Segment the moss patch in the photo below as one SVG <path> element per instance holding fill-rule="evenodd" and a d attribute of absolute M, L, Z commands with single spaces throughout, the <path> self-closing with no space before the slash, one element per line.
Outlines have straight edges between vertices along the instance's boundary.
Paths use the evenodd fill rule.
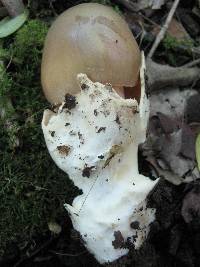
<path fill-rule="evenodd" d="M 0 56 L 4 61 L 4 65 L 8 67 L 7 71 L 1 72 L 0 85 L 0 93 L 1 99 L 11 100 L 11 107 L 5 106 L 6 112 L 6 117 L 0 120 L 0 206 L 1 213 L 0 220 L 0 248 L 2 254 L 5 247 L 9 242 L 14 241 L 22 242 L 24 240 L 29 241 L 34 233 L 45 233 L 48 229 L 47 222 L 54 220 L 59 221 L 67 214 L 63 207 L 64 202 L 70 202 L 76 192 L 66 174 L 59 170 L 55 165 L 51 159 L 46 148 L 41 128 L 41 122 L 43 110 L 49 105 L 44 98 L 40 83 L 40 67 L 43 43 L 47 32 L 47 25 L 39 20 L 30 20 L 15 34 L 14 38 L 10 38 L 6 39 L 3 45 L 2 52 Z M 7 120 L 17 126 L 10 129 L 7 124 Z M 18 146 L 12 145 L 16 138 L 19 140 Z M 0 103 L 0 109 L 2 109 L 2 103 Z"/>
<path fill-rule="evenodd" d="M 163 54 L 166 58 L 168 63 L 173 66 L 183 65 L 184 64 L 184 60 L 181 64 L 181 61 L 185 58 L 186 60 L 192 56 L 192 48 L 193 48 L 195 44 L 193 40 L 185 38 L 186 39 L 178 39 L 167 34 L 163 40 L 163 42 L 162 42 L 164 50 L 165 50 Z"/>
<path fill-rule="evenodd" d="M 194 41 L 191 39 L 180 39 L 180 40 L 176 38 L 169 35 L 166 35 L 166 36 L 163 41 L 163 44 L 166 49 L 172 49 L 172 50 L 177 48 L 177 47 L 182 45 L 183 46 L 184 46 L 189 49 L 190 48 L 194 46 Z"/>

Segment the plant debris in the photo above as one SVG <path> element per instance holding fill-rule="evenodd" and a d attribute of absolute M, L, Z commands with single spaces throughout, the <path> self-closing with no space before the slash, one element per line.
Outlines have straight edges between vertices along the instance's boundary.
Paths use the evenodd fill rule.
<path fill-rule="evenodd" d="M 66 94 L 65 97 L 65 103 L 63 107 L 63 109 L 66 108 L 69 110 L 73 109 L 74 107 L 75 109 L 76 103 L 76 97 L 69 94 Z"/>
<path fill-rule="evenodd" d="M 112 243 L 114 248 L 117 249 L 119 248 L 123 248 L 125 244 L 124 239 L 121 232 L 119 231 L 115 231 L 114 234 L 115 239 L 114 240 Z"/>

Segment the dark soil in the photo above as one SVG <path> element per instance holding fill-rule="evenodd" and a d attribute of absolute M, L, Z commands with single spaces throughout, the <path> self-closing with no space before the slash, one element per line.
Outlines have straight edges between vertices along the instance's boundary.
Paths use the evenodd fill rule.
<path fill-rule="evenodd" d="M 151 230 L 148 239 L 139 251 L 130 250 L 128 255 L 113 263 L 105 266 L 116 267 L 128 266 L 143 267 L 200 267 L 200 250 L 199 252 L 200 243 L 200 180 L 186 185 L 175 186 L 163 180 L 162 179 L 149 197 L 149 203 L 151 207 L 157 207 L 156 220 L 151 226 Z M 62 225 L 63 230 L 59 236 L 52 236 L 36 237 L 32 246 L 25 256 L 21 257 L 17 244 L 10 244 L 7 249 L 7 253 L 1 261 L 1 267 L 14 266 L 34 267 L 43 266 L 48 267 L 52 266 L 89 267 L 96 267 L 100 266 L 84 247 L 80 237 L 73 229 L 69 218 L 66 218 Z"/>

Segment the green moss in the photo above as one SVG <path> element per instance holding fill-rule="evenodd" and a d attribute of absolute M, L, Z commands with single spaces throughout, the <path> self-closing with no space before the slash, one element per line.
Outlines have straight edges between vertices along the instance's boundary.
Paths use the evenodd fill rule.
<path fill-rule="evenodd" d="M 194 46 L 194 41 L 191 39 L 178 39 L 169 35 L 166 35 L 166 36 L 163 41 L 163 46 L 164 44 L 165 49 L 173 49 L 171 50 L 176 49 L 181 46 L 185 46 L 184 47 L 189 49 Z"/>
<path fill-rule="evenodd" d="M 12 87 L 12 79 L 10 75 L 5 72 L 5 68 L 4 71 L 0 70 L 0 98 L 8 94 L 10 91 Z M 1 65 L 0 68 L 1 70 Z"/>
<path fill-rule="evenodd" d="M 30 20 L 16 33 L 14 39 L 6 40 L 6 47 L 9 43 L 9 48 L 5 51 L 6 57 L 1 56 L 5 61 L 5 66 L 11 62 L 7 72 L 1 75 L 0 84 L 0 95 L 6 99 L 11 99 L 12 105 L 12 112 L 9 112 L 9 107 L 6 107 L 7 113 L 6 119 L 11 120 L 14 126 L 9 131 L 4 119 L 0 121 L 0 208 L 1 212 L 0 221 L 0 248 L 2 252 L 7 243 L 14 240 L 20 242 L 24 240 L 29 241 L 32 237 L 32 235 L 37 233 L 41 234 L 48 231 L 47 221 L 56 220 L 60 221 L 67 214 L 63 207 L 63 203 L 71 201 L 73 197 L 77 192 L 73 187 L 66 174 L 59 170 L 53 162 L 48 153 L 44 140 L 41 128 L 42 113 L 48 104 L 44 98 L 40 83 L 40 70 L 42 51 L 44 39 L 47 31 L 47 26 L 42 22 L 38 20 Z M 17 137 L 19 140 L 19 147 L 11 145 Z"/>
<path fill-rule="evenodd" d="M 29 20 L 17 33 L 15 37 L 14 47 L 16 48 L 15 52 L 17 57 L 23 61 L 28 61 L 25 59 L 31 59 L 32 64 L 33 62 L 38 63 L 38 57 L 41 53 L 41 49 L 43 45 L 44 39 L 47 33 L 48 28 L 46 24 L 44 22 L 37 20 Z"/>
<path fill-rule="evenodd" d="M 190 57 L 192 54 L 192 48 L 193 48 L 195 44 L 194 41 L 188 38 L 180 39 L 178 39 L 169 35 L 165 35 L 167 36 L 163 39 L 163 46 L 165 50 L 165 53 L 163 54 L 167 55 L 167 59 L 169 64 L 176 67 L 179 61 L 179 56 L 180 52 L 184 53 L 184 55 Z M 179 52 L 177 55 L 177 51 Z"/>
<path fill-rule="evenodd" d="M 18 31 L 15 38 L 12 49 L 12 54 L 18 64 L 15 65 L 19 71 L 17 74 L 17 79 L 24 83 L 25 86 L 30 86 L 33 81 L 35 84 L 34 78 L 38 77 L 40 70 L 40 63 L 44 39 L 46 35 L 48 29 L 46 24 L 38 20 L 31 20 L 26 24 Z"/>

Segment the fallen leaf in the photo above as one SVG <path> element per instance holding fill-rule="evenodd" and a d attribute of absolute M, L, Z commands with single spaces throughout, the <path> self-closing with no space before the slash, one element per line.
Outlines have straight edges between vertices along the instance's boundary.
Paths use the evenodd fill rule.
<path fill-rule="evenodd" d="M 161 8 L 164 3 L 165 5 L 165 0 L 142 0 L 138 1 L 132 1 L 137 3 L 133 3 L 135 4 L 135 7 L 136 11 L 137 11 L 149 8 L 154 9 L 159 9 Z"/>
<path fill-rule="evenodd" d="M 200 122 L 200 94 L 196 94 L 190 97 L 189 98 L 186 103 L 185 112 L 185 117 L 187 121 L 187 123 L 196 123 Z"/>
<path fill-rule="evenodd" d="M 152 0 L 148 2 L 151 3 L 151 8 L 154 9 L 160 9 L 163 4 L 165 4 L 165 0 Z"/>
<path fill-rule="evenodd" d="M 157 112 L 157 116 L 159 120 L 160 125 L 164 133 L 168 134 L 172 133 L 178 129 L 178 127 L 177 122 L 176 122 L 172 119 L 171 119 L 167 116 L 164 114 L 160 112 Z"/>
<path fill-rule="evenodd" d="M 195 167 L 195 136 L 193 132 L 190 127 L 179 119 L 171 118 L 167 115 L 157 111 L 157 115 L 150 117 L 149 126 L 149 133 L 147 139 L 143 145 L 143 155 L 147 157 L 147 161 L 154 166 L 159 176 L 161 176 L 166 179 L 175 184 L 179 184 L 182 182 L 187 182 L 196 179 L 196 174 L 192 173 Z"/>
<path fill-rule="evenodd" d="M 186 223 L 190 223 L 194 220 L 198 220 L 199 222 L 200 214 L 200 185 L 198 184 L 196 184 L 192 190 L 188 193 L 187 194 L 184 199 L 183 202 L 181 213 Z"/>
<path fill-rule="evenodd" d="M 18 16 L 14 18 L 11 18 L 7 17 L 0 21 L 0 38 L 3 38 L 8 36 L 12 34 L 20 28 L 24 23 L 27 20 L 28 16 L 28 12 L 26 9 L 23 13 Z"/>
<path fill-rule="evenodd" d="M 197 165 L 200 172 L 200 135 L 199 133 L 196 139 L 196 155 Z"/>
<path fill-rule="evenodd" d="M 187 32 L 181 23 L 179 22 L 174 18 L 172 18 L 172 19 L 167 30 L 167 34 L 171 36 L 172 37 L 176 38 L 178 40 L 186 40 L 191 39 Z M 160 29 L 160 27 L 156 25 L 153 29 L 152 32 L 153 35 L 155 36 L 159 33 Z"/>
<path fill-rule="evenodd" d="M 185 157 L 186 158 L 188 158 L 194 161 L 195 159 L 195 135 L 189 126 L 185 124 L 183 124 L 182 129 L 182 133 L 181 148 L 179 153 Z"/>
<path fill-rule="evenodd" d="M 193 16 L 193 15 L 189 9 L 185 8 L 183 8 L 179 7 L 177 10 L 177 15 L 182 23 L 184 27 L 189 34 L 192 38 L 197 38 L 199 36 L 200 32 L 199 24 L 198 23 Z"/>

